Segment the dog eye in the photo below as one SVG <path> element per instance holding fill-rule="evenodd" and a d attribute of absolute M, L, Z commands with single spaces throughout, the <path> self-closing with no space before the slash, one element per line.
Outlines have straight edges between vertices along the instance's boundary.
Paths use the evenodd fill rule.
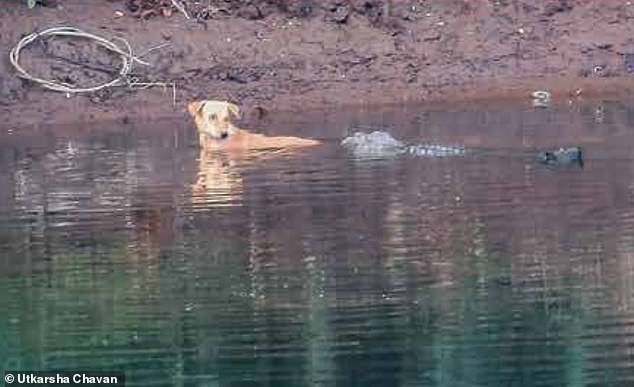
<path fill-rule="evenodd" d="M 217 115 L 215 114 L 211 114 L 209 118 L 211 119 L 209 120 L 215 120 L 217 119 Z"/>

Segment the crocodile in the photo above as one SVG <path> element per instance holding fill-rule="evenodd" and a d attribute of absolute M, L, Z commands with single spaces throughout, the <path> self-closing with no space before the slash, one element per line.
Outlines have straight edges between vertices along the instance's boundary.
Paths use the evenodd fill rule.
<path fill-rule="evenodd" d="M 370 133 L 356 132 L 341 141 L 341 145 L 352 152 L 358 157 L 391 157 L 401 155 L 428 156 L 436 157 L 465 155 L 467 151 L 464 147 L 454 146 L 447 146 L 436 144 L 408 144 L 401 141 L 397 140 L 388 133 L 384 131 L 374 131 Z"/>
<path fill-rule="evenodd" d="M 555 150 L 549 151 L 543 151 L 539 153 L 537 157 L 537 161 L 541 164 L 548 165 L 576 165 L 583 166 L 583 152 L 581 147 L 575 146 L 574 147 L 560 148 Z"/>
<path fill-rule="evenodd" d="M 377 130 L 370 133 L 356 132 L 341 141 L 341 145 L 346 149 L 352 152 L 356 157 L 363 158 L 387 158 L 402 155 L 424 156 L 432 157 L 465 156 L 465 155 L 486 152 L 482 150 L 479 152 L 460 146 L 450 146 L 435 144 L 409 144 L 396 139 L 386 132 Z M 575 146 L 573 147 L 561 148 L 554 150 L 539 152 L 535 158 L 539 164 L 554 166 L 573 165 L 583 167 L 583 153 L 581 147 Z"/>

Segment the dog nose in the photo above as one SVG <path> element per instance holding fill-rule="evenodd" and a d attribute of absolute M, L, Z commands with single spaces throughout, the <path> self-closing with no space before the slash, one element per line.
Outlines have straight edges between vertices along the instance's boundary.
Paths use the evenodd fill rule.
<path fill-rule="evenodd" d="M 221 134 L 221 139 L 226 139 L 228 137 L 228 133 L 226 132 L 222 133 Z"/>

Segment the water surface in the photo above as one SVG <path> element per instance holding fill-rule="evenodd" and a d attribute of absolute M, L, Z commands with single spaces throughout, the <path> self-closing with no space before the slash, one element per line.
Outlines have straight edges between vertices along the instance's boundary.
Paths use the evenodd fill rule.
<path fill-rule="evenodd" d="M 634 383 L 634 114 L 628 103 L 593 102 L 538 111 L 526 106 L 477 106 L 446 112 L 412 106 L 380 110 L 274 118 L 258 124 L 262 130 L 277 134 L 297 133 L 323 139 L 327 145 L 298 155 L 245 159 L 199 154 L 190 122 L 169 121 L 158 124 L 106 123 L 70 128 L 48 127 L 0 132 L 0 322 L 0 365 L 5 369 L 36 370 L 125 370 L 130 385 L 271 386 L 624 386 Z M 429 142 L 489 150 L 480 154 L 456 157 L 399 157 L 387 159 L 355 159 L 337 145 L 352 127 L 388 129 L 396 138 L 411 142 Z M 586 152 L 585 168 L 552 168 L 535 165 L 532 155 L 539 149 L 580 144 Z"/>

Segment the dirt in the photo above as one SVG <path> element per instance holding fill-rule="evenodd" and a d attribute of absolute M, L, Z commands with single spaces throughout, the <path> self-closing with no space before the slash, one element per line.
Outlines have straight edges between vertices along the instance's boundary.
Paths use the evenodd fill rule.
<path fill-rule="evenodd" d="M 185 114 L 184 104 L 195 98 L 226 99 L 244 106 L 248 117 L 255 120 L 272 111 L 300 111 L 383 104 L 506 98 L 527 98 L 531 91 L 544 88 L 560 99 L 612 94 L 628 97 L 634 88 L 634 2 L 621 0 L 593 1 L 434 0 L 350 1 L 342 0 L 186 1 L 190 20 L 163 0 L 47 0 L 48 5 L 29 10 L 19 1 L 4 1 L 0 13 L 0 46 L 8 50 L 27 34 L 55 25 L 70 25 L 108 38 L 125 37 L 137 55 L 152 47 L 160 47 L 143 57 L 151 66 L 135 65 L 130 78 L 142 82 L 173 82 L 176 86 L 176 105 L 172 103 L 171 91 L 158 87 L 146 89 L 119 87 L 68 98 L 65 94 L 44 90 L 39 85 L 19 79 L 6 58 L 0 65 L 0 112 L 7 127 L 111 119 L 157 118 Z M 21 61 L 32 75 L 78 86 L 95 85 L 117 76 L 121 59 L 85 40 L 52 38 L 39 41 L 23 51 Z"/>

